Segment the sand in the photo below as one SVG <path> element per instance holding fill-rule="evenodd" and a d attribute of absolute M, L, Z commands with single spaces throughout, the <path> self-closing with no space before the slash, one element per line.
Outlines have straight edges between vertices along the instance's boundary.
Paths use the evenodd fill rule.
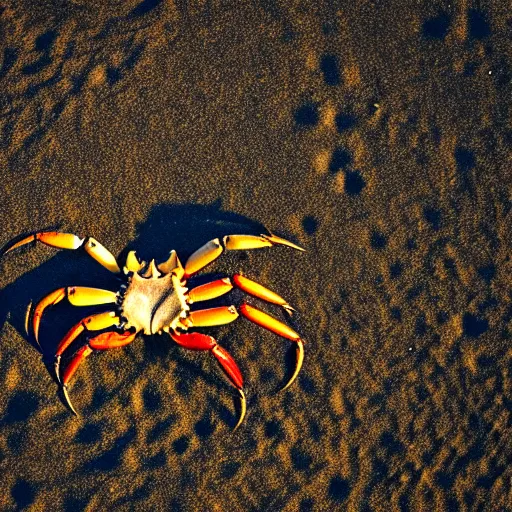
<path fill-rule="evenodd" d="M 283 393 L 277 392 L 293 370 L 293 344 L 244 320 L 208 330 L 235 358 L 244 374 L 249 407 L 245 422 L 235 433 L 237 399 L 211 354 L 183 350 L 165 336 L 140 336 L 128 347 L 91 356 L 79 369 L 69 391 L 79 418 L 66 409 L 51 370 L 52 355 L 61 336 L 90 309 L 57 304 L 41 324 L 41 353 L 23 327 L 26 307 L 60 286 L 85 285 L 116 289 L 118 281 L 81 251 L 57 251 L 41 244 L 7 254 L 1 261 L 0 402 L 0 510 L 351 511 L 505 511 L 512 501 L 511 486 L 511 170 L 511 18 L 505 2 L 230 2 L 137 0 L 110 2 L 77 0 L 36 2 L 5 0 L 0 8 L 0 142 L 2 245 L 18 235 L 48 228 L 97 238 L 123 261 L 130 248 L 147 258 L 163 259 L 174 248 L 184 259 L 208 239 L 229 233 L 259 233 L 264 227 L 307 248 L 304 254 L 283 247 L 227 254 L 206 270 L 208 278 L 240 271 L 285 296 L 298 311 L 293 323 L 307 342 L 304 367 L 296 383 Z M 244 299 L 238 294 L 218 302 Z"/>

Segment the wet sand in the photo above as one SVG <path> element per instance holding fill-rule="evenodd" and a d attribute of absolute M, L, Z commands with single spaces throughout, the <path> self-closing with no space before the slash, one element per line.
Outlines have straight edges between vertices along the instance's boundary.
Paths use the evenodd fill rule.
<path fill-rule="evenodd" d="M 511 158 L 511 17 L 503 1 L 419 4 L 412 2 L 341 2 L 244 2 L 100 1 L 6 2 L 0 7 L 0 142 L 2 245 L 21 233 L 54 228 L 98 239 L 124 262 L 128 249 L 161 260 L 174 248 L 183 260 L 207 240 L 230 233 L 259 233 L 266 228 L 307 248 L 305 253 L 279 247 L 223 256 L 196 281 L 240 271 L 285 296 L 298 311 L 292 322 L 307 342 L 304 367 L 296 383 L 283 393 L 277 392 L 293 371 L 293 344 L 242 319 L 227 326 L 207 330 L 235 357 L 245 377 L 248 406 L 246 421 L 235 433 L 237 399 L 211 354 L 182 350 L 166 336 L 140 336 L 125 348 L 92 355 L 78 370 L 69 392 L 80 417 L 75 418 L 63 404 L 52 371 L 52 355 L 61 336 L 92 309 L 56 305 L 41 323 L 42 354 L 24 328 L 26 307 L 60 286 L 85 285 L 117 290 L 117 280 L 82 252 L 56 251 L 41 244 L 6 255 L 1 261 L 0 404 L 0 510 L 363 511 L 505 511 L 512 501 L 511 490 Z M 215 303 L 245 300 L 238 292 Z M 265 309 L 280 317 L 278 307 Z"/>

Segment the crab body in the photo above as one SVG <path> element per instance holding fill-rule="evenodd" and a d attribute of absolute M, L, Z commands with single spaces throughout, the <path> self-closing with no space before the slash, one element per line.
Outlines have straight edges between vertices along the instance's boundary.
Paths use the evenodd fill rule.
<path fill-rule="evenodd" d="M 180 315 L 184 315 L 190 309 L 185 299 L 186 288 L 180 282 L 175 273 L 161 274 L 157 271 L 145 275 L 135 272 L 129 275 L 127 285 L 119 294 L 120 298 L 119 313 L 126 329 L 133 328 L 137 331 L 142 331 L 146 334 L 154 334 L 177 327 Z M 150 265 L 150 269 L 155 266 L 153 260 Z"/>
<path fill-rule="evenodd" d="M 215 260 L 226 250 L 248 250 L 281 245 L 303 250 L 294 244 L 272 234 L 252 235 L 231 235 L 209 241 L 192 254 L 183 266 L 175 251 L 171 251 L 168 260 L 159 264 L 153 260 L 148 264 L 139 260 L 134 251 L 130 251 L 122 271 L 112 253 L 92 237 L 82 239 L 73 234 L 42 231 L 10 244 L 2 252 L 2 256 L 20 246 L 37 241 L 56 248 L 75 250 L 81 248 L 107 269 L 121 277 L 123 282 L 118 292 L 95 288 L 71 286 L 55 290 L 40 300 L 34 310 L 30 312 L 35 341 L 39 344 L 39 329 L 44 310 L 66 298 L 73 306 L 112 305 L 110 310 L 88 316 L 72 327 L 60 342 L 55 353 L 55 372 L 69 407 L 76 414 L 68 396 L 68 383 L 84 359 L 95 351 L 121 347 L 132 342 L 140 332 L 148 335 L 167 332 L 176 343 L 185 348 L 211 352 L 238 391 L 241 399 L 241 414 L 235 429 L 240 425 L 245 414 L 246 405 L 242 374 L 232 356 L 212 337 L 201 333 L 188 331 L 195 328 L 227 324 L 237 319 L 240 313 L 249 320 L 295 343 L 297 348 L 297 359 L 295 371 L 284 388 L 285 389 L 295 380 L 301 368 L 304 355 L 303 342 L 299 334 L 286 324 L 256 308 L 245 303 L 238 307 L 234 305 L 191 310 L 190 304 L 210 300 L 228 293 L 235 287 L 259 299 L 282 307 L 287 314 L 292 314 L 293 308 L 279 295 L 260 284 L 239 274 L 209 282 L 191 289 L 187 288 L 187 280 Z M 82 333 L 86 334 L 84 343 L 74 354 L 61 375 L 60 366 L 61 358 L 71 345 Z"/>

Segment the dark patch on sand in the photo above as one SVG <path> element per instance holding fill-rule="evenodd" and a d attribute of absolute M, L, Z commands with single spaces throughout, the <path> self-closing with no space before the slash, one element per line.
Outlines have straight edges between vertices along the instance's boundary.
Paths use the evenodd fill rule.
<path fill-rule="evenodd" d="M 18 57 L 18 51 L 16 48 L 6 47 L 3 51 L 3 59 L 2 64 L 0 68 L 0 79 L 2 79 L 10 70 L 15 64 Z"/>
<path fill-rule="evenodd" d="M 128 431 L 113 441 L 112 446 L 101 454 L 87 463 L 84 469 L 86 471 L 92 471 L 109 472 L 119 467 L 122 462 L 122 458 L 126 450 L 136 435 L 136 431 L 135 427 L 131 427 Z"/>
<path fill-rule="evenodd" d="M 360 172 L 356 170 L 357 171 L 346 171 L 345 176 L 344 189 L 347 194 L 351 196 L 358 196 L 362 192 L 366 185 L 366 183 L 363 177 Z"/>
<path fill-rule="evenodd" d="M 355 127 L 357 123 L 357 117 L 352 114 L 346 113 L 338 113 L 335 119 L 335 122 L 338 133 L 342 133 Z"/>
<path fill-rule="evenodd" d="M 469 35 L 470 38 L 479 40 L 484 39 L 490 36 L 491 32 L 490 26 L 487 19 L 487 15 L 485 11 L 477 9 L 469 9 L 468 13 Z"/>
<path fill-rule="evenodd" d="M 18 479 L 14 485 L 11 490 L 11 494 L 17 506 L 18 510 L 22 510 L 31 505 L 34 501 L 36 493 L 36 488 L 29 482 L 23 479 Z"/>
<path fill-rule="evenodd" d="M 312 235 L 317 231 L 318 227 L 318 220 L 313 216 L 308 216 L 303 219 L 302 223 L 304 230 L 308 235 Z"/>
<path fill-rule="evenodd" d="M 300 127 L 309 128 L 314 126 L 318 123 L 319 119 L 319 115 L 318 108 L 315 104 L 308 103 L 300 107 L 295 111 L 294 116 L 295 121 L 296 125 Z"/>
<path fill-rule="evenodd" d="M 496 266 L 492 264 L 488 265 L 486 265 L 479 268 L 478 267 L 478 272 L 482 279 L 489 285 L 495 276 L 496 272 Z"/>
<path fill-rule="evenodd" d="M 381 250 L 385 248 L 387 244 L 387 238 L 382 232 L 374 230 L 371 234 L 370 240 L 370 244 L 372 248 L 377 250 Z"/>
<path fill-rule="evenodd" d="M 162 0 L 143 0 L 130 12 L 129 16 L 134 18 L 146 15 L 162 4 Z"/>
<path fill-rule="evenodd" d="M 39 399 L 35 396 L 25 391 L 17 391 L 10 398 L 2 421 L 6 423 L 11 423 L 25 421 L 31 417 L 37 409 L 39 404 Z"/>
<path fill-rule="evenodd" d="M 175 452 L 179 455 L 181 455 L 185 453 L 188 448 L 190 443 L 190 439 L 186 436 L 182 436 L 174 441 L 173 444 L 173 448 Z"/>
<path fill-rule="evenodd" d="M 345 479 L 338 476 L 334 476 L 331 480 L 329 484 L 328 493 L 330 499 L 337 503 L 341 503 L 345 501 L 349 495 L 350 489 L 349 482 Z"/>
<path fill-rule="evenodd" d="M 468 337 L 477 338 L 483 334 L 488 330 L 489 326 L 488 320 L 484 318 L 480 318 L 474 315 L 469 313 L 465 313 L 463 317 L 463 328 L 464 332 Z"/>
<path fill-rule="evenodd" d="M 425 208 L 423 212 L 425 220 L 428 222 L 434 231 L 439 231 L 441 224 L 441 211 L 433 208 L 427 207 L 429 208 Z"/>
<path fill-rule="evenodd" d="M 336 55 L 326 54 L 321 57 L 320 68 L 323 74 L 326 85 L 332 86 L 336 86 L 340 84 L 341 78 L 339 68 L 339 60 Z"/>
<path fill-rule="evenodd" d="M 334 150 L 332 155 L 329 167 L 330 172 L 334 174 L 350 165 L 352 162 L 352 156 L 349 150 L 344 147 L 340 146 Z"/>
<path fill-rule="evenodd" d="M 215 430 L 215 426 L 210 417 L 207 416 L 197 422 L 194 428 L 197 435 L 201 438 L 207 438 L 211 436 Z"/>
<path fill-rule="evenodd" d="M 438 39 L 444 39 L 448 32 L 451 22 L 451 16 L 447 12 L 441 11 L 439 14 L 427 20 L 423 23 L 423 34 L 425 38 Z"/>
<path fill-rule="evenodd" d="M 101 440 L 102 434 L 102 430 L 101 426 L 92 423 L 88 423 L 78 431 L 76 438 L 76 442 L 83 444 L 93 444 L 97 443 Z"/>

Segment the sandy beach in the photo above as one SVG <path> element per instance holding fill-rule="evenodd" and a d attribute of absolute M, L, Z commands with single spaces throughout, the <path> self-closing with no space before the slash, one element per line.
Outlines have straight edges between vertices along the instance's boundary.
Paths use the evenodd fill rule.
<path fill-rule="evenodd" d="M 0 511 L 145 511 L 272 512 L 507 511 L 512 503 L 511 198 L 512 15 L 505 2 L 355 2 L 213 1 L 131 0 L 116 2 L 69 0 L 40 2 L 5 0 L 0 7 L 0 212 L 3 223 L 0 247 L 21 235 L 49 229 L 97 238 L 123 265 L 130 249 L 147 260 L 164 261 L 174 248 L 183 262 L 206 241 L 231 234 L 273 233 L 305 248 L 306 253 L 279 246 L 249 251 L 228 251 L 190 282 L 195 285 L 240 272 L 285 297 L 297 312 L 289 321 L 305 341 L 305 363 L 294 385 L 279 393 L 294 369 L 295 344 L 241 318 L 230 324 L 205 330 L 230 352 L 244 376 L 248 412 L 242 425 L 233 433 L 240 409 L 237 395 L 211 354 L 181 348 L 166 335 L 139 335 L 129 346 L 92 354 L 79 368 L 68 389 L 78 418 L 67 408 L 53 372 L 53 357 L 60 338 L 96 307 L 73 307 L 64 301 L 47 310 L 40 326 L 39 347 L 25 325 L 26 309 L 59 287 L 86 286 L 118 291 L 119 279 L 81 251 L 62 251 L 35 243 L 6 254 L 0 261 Z M 236 290 L 214 302 L 218 306 L 247 302 L 287 322 L 281 309 Z"/>

